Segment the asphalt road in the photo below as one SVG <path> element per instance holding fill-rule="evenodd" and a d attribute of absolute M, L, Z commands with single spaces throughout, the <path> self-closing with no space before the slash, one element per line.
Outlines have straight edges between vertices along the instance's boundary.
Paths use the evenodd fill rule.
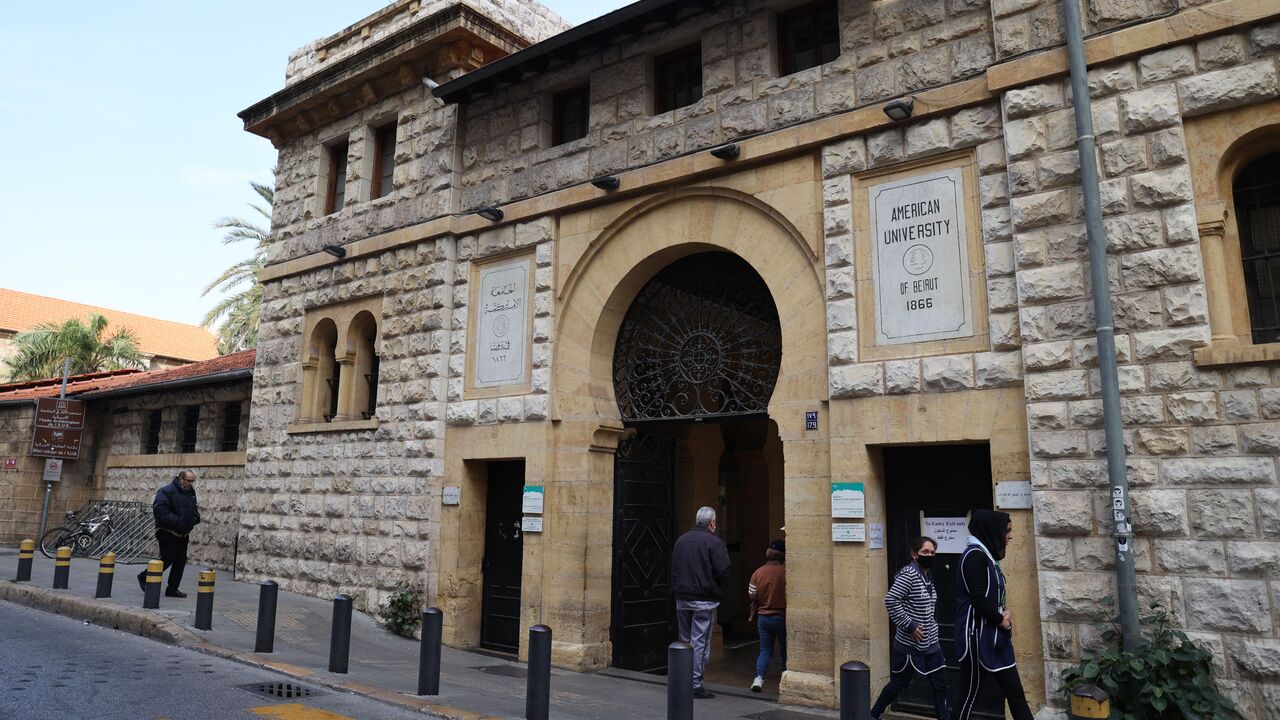
<path fill-rule="evenodd" d="M 397 720 L 427 716 L 364 697 L 307 684 L 269 671 L 0 601 L 0 717 L 5 720 L 140 719 L 197 720 L 212 719 L 295 720 Z M 287 683 L 313 690 L 314 696 L 285 698 L 255 694 L 241 687 L 252 684 Z"/>

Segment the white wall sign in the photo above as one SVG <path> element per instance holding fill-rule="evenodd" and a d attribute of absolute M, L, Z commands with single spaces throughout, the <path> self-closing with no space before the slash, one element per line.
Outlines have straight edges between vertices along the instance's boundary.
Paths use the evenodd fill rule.
<path fill-rule="evenodd" d="M 522 518 L 521 527 L 522 531 L 527 533 L 532 532 L 539 533 L 543 531 L 543 518 L 540 516 L 525 516 Z"/>
<path fill-rule="evenodd" d="M 865 518 L 865 500 L 864 483 L 831 483 L 831 506 L 833 518 Z"/>
<path fill-rule="evenodd" d="M 476 324 L 474 353 L 474 386 L 480 388 L 527 383 L 527 350 L 530 303 L 530 281 L 532 274 L 532 259 L 528 257 L 485 265 L 478 270 L 479 280 L 475 306 L 471 312 Z"/>
<path fill-rule="evenodd" d="M 968 538 L 967 519 L 963 517 L 924 517 L 922 535 L 933 538 L 937 543 L 936 553 L 962 553 L 966 547 Z"/>
<path fill-rule="evenodd" d="M 995 485 L 995 503 L 997 508 L 1004 509 L 1029 509 L 1033 508 L 1032 487 L 1030 481 L 997 481 Z"/>
<path fill-rule="evenodd" d="M 525 486 L 523 490 L 522 503 L 522 513 L 540 514 L 543 513 L 544 501 L 544 490 L 543 486 Z"/>
<path fill-rule="evenodd" d="M 870 221 L 876 305 L 876 345 L 891 345 L 972 336 L 974 332 L 969 286 L 967 231 L 964 213 L 963 170 L 955 168 L 875 185 L 869 189 Z"/>
<path fill-rule="evenodd" d="M 869 549 L 885 549 L 885 523 L 874 522 L 869 524 L 868 529 L 868 543 Z"/>
<path fill-rule="evenodd" d="M 63 460 L 56 458 L 46 458 L 43 473 L 43 481 L 49 483 L 60 481 L 63 467 Z"/>
<path fill-rule="evenodd" d="M 442 493 L 443 505 L 450 506 L 456 506 L 460 504 L 460 498 L 461 492 L 459 486 L 445 486 Z"/>
<path fill-rule="evenodd" d="M 832 542 L 865 542 L 866 538 L 866 525 L 863 523 L 832 523 Z"/>

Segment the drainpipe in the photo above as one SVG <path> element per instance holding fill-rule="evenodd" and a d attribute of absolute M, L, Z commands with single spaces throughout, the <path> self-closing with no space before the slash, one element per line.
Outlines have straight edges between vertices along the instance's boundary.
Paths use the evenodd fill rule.
<path fill-rule="evenodd" d="M 1115 544 L 1117 600 L 1124 650 L 1136 652 L 1142 643 L 1138 616 L 1132 528 L 1114 337 L 1114 317 L 1111 299 L 1105 235 L 1100 204 L 1099 179 L 1088 86 L 1079 0 L 1063 0 L 1070 76 L 1085 215 L 1101 383 L 1108 472 Z"/>

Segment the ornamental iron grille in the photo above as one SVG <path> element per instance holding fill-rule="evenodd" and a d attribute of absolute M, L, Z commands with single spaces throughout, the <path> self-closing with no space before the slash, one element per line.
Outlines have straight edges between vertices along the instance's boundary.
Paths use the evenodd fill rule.
<path fill-rule="evenodd" d="M 613 379 L 623 421 L 687 419 L 711 416 L 736 416 L 766 413 L 779 371 L 782 345 L 778 314 L 766 284 L 747 262 L 730 253 L 712 252 L 690 255 L 664 268 L 642 288 L 624 318 L 614 352 Z"/>

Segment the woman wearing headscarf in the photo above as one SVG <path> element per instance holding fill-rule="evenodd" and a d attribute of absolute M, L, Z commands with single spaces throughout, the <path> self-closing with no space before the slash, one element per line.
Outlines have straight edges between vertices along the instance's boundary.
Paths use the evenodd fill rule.
<path fill-rule="evenodd" d="M 1012 534 L 1010 516 L 1003 512 L 980 509 L 973 511 L 969 524 L 969 537 L 957 569 L 955 644 L 962 686 L 957 720 L 969 720 L 981 688 L 994 684 L 1003 695 L 1014 720 L 1034 720 L 1016 667 L 1012 639 L 1012 623 L 1006 600 L 1006 581 L 999 565 Z"/>
<path fill-rule="evenodd" d="M 891 649 L 891 676 L 871 711 L 871 717 L 878 720 L 897 696 L 909 686 L 917 674 L 927 678 L 932 685 L 935 711 L 938 720 L 949 720 L 945 660 L 939 641 L 939 629 L 936 617 L 937 593 L 931 573 L 937 545 L 931 537 L 918 537 L 909 546 L 911 560 L 898 571 L 884 599 L 885 606 L 895 631 Z"/>

